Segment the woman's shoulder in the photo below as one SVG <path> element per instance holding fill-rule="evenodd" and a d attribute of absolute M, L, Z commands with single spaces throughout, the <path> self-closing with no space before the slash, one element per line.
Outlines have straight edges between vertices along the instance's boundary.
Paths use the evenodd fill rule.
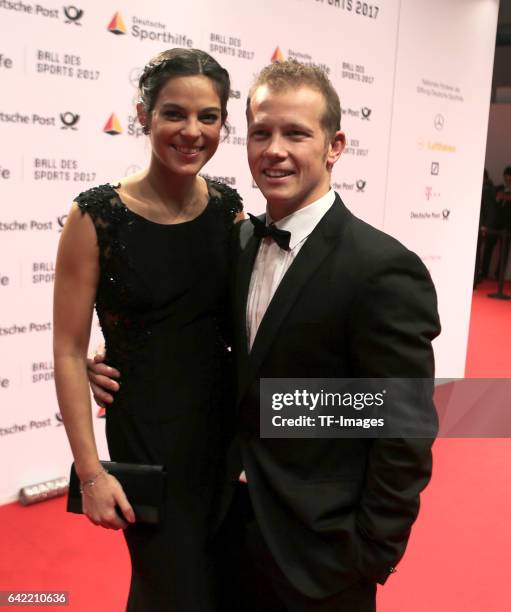
<path fill-rule="evenodd" d="M 233 220 L 243 209 L 242 199 L 237 190 L 221 182 L 208 178 L 205 179 L 208 186 L 208 191 L 212 199 L 216 201 L 221 209 Z"/>
<path fill-rule="evenodd" d="M 103 225 L 108 222 L 114 221 L 125 215 L 126 210 L 117 192 L 117 186 L 107 183 L 87 189 L 73 198 L 82 214 L 88 213 L 97 227 L 98 221 Z"/>
<path fill-rule="evenodd" d="M 116 192 L 113 185 L 106 183 L 85 190 L 78 194 L 74 199 L 80 209 L 84 212 L 90 210 L 97 210 L 107 205 L 111 206 L 113 198 L 116 198 Z"/>

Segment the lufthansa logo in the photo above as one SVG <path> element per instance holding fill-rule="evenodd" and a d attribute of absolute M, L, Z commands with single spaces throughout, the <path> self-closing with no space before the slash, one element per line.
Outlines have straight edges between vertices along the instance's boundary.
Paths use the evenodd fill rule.
<path fill-rule="evenodd" d="M 80 115 L 69 112 L 65 112 L 60 114 L 60 119 L 62 123 L 61 129 L 68 129 L 77 130 L 76 125 L 80 119 Z"/>
<path fill-rule="evenodd" d="M 367 183 L 366 181 L 360 179 L 356 181 L 357 192 L 364 192 L 365 187 Z"/>
<path fill-rule="evenodd" d="M 67 6 L 63 8 L 66 19 L 65 23 L 69 24 L 73 23 L 80 26 L 83 25 L 79 22 L 82 17 L 84 13 L 84 11 L 72 5 Z"/>

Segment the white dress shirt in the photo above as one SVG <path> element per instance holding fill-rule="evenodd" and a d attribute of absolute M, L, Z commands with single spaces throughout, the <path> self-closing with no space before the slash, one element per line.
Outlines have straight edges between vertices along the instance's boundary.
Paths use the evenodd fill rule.
<path fill-rule="evenodd" d="M 261 321 L 273 296 L 286 272 L 311 233 L 325 214 L 331 207 L 335 199 L 335 192 L 331 188 L 326 194 L 314 202 L 274 223 L 276 227 L 290 232 L 291 235 L 288 252 L 279 247 L 271 237 L 265 237 L 261 241 L 252 272 L 248 294 L 246 320 L 249 349 L 251 350 Z M 266 216 L 266 225 L 272 223 L 272 219 L 267 211 Z"/>

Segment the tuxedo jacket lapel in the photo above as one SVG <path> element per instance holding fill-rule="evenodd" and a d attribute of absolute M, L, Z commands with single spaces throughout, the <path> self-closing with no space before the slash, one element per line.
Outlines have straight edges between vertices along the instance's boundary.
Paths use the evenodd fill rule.
<path fill-rule="evenodd" d="M 336 199 L 334 203 L 310 235 L 285 274 L 272 299 L 258 329 L 246 366 L 241 369 L 238 384 L 238 400 L 241 400 L 246 389 L 255 376 L 279 329 L 300 293 L 306 285 L 309 279 L 325 258 L 337 244 L 340 238 L 347 219 L 351 214 L 342 203 L 340 198 L 336 193 Z M 245 351 L 248 352 L 248 344 L 246 332 L 246 309 L 250 277 L 259 241 L 252 238 L 257 244 L 253 252 L 250 247 L 245 250 L 246 257 L 240 263 L 240 288 L 244 299 L 239 301 L 239 305 L 244 310 L 240 313 L 243 323 L 243 329 L 238 328 L 238 332 L 243 334 Z"/>
<path fill-rule="evenodd" d="M 235 281 L 235 323 L 236 345 L 238 349 L 238 358 L 245 358 L 248 354 L 248 344 L 246 320 L 246 313 L 249 287 L 253 266 L 260 242 L 260 239 L 254 236 L 254 229 L 253 224 L 249 221 L 245 221 L 240 228 L 239 242 L 240 252 L 237 267 Z M 264 213 L 260 218 L 265 219 Z"/>

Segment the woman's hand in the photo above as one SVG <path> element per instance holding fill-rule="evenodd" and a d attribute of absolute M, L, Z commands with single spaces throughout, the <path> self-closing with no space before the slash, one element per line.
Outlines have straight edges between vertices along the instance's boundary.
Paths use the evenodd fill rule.
<path fill-rule="evenodd" d="M 82 508 L 84 513 L 93 524 L 101 526 L 108 529 L 124 529 L 131 523 L 135 522 L 135 514 L 118 480 L 113 476 L 104 471 L 94 479 L 93 484 L 84 483 L 82 486 Z M 120 509 L 120 514 L 116 509 Z M 125 520 L 120 515 L 121 512 Z"/>

